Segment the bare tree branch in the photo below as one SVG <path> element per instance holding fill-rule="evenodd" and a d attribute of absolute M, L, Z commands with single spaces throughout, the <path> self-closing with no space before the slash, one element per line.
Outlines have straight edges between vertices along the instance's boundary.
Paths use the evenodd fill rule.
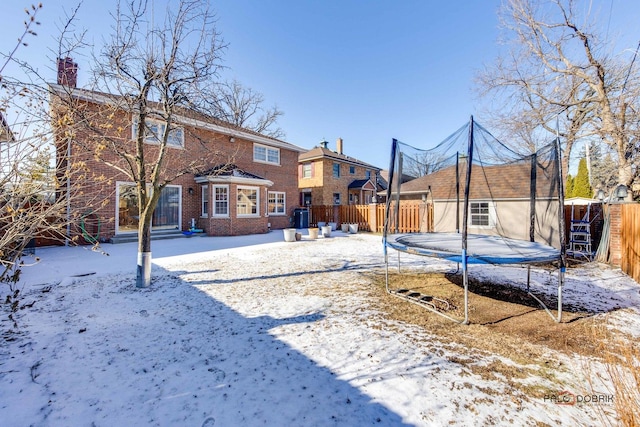
<path fill-rule="evenodd" d="M 478 76 L 482 94 L 491 93 L 499 99 L 508 101 L 505 114 L 498 114 L 498 121 L 506 132 L 527 139 L 524 135 L 529 133 L 527 144 L 532 145 L 540 128 L 555 133 L 555 118 L 559 119 L 561 136 L 566 142 L 566 151 L 569 155 L 576 141 L 596 135 L 608 146 L 614 149 L 618 158 L 618 182 L 630 186 L 638 176 L 637 159 L 633 148 L 638 144 L 638 120 L 629 120 L 630 112 L 637 111 L 640 92 L 640 75 L 631 62 L 611 53 L 613 45 L 606 43 L 598 34 L 597 28 L 590 16 L 578 16 L 576 3 L 572 0 L 554 0 L 543 3 L 532 0 L 507 0 L 501 10 L 501 22 L 510 35 L 512 49 Z"/>
<path fill-rule="evenodd" d="M 190 107 L 203 104 L 202 96 L 218 83 L 218 75 L 221 68 L 221 55 L 226 47 L 216 28 L 215 16 L 205 0 L 182 0 L 171 4 L 161 21 L 152 15 L 146 0 L 117 2 L 111 36 L 94 60 L 91 90 L 58 89 L 60 111 L 66 111 L 73 117 L 69 127 L 83 136 L 74 141 L 83 148 L 78 156 L 91 154 L 87 161 L 109 166 L 121 180 L 135 183 L 138 203 L 138 252 L 144 260 L 138 270 L 137 285 L 142 287 L 150 285 L 151 224 L 154 211 L 165 187 L 185 174 L 202 172 L 207 165 L 231 162 L 234 158 L 215 149 L 214 141 L 203 141 L 183 122 L 197 115 Z M 176 148 L 176 141 L 185 141 L 187 137 L 200 142 L 197 150 Z"/>

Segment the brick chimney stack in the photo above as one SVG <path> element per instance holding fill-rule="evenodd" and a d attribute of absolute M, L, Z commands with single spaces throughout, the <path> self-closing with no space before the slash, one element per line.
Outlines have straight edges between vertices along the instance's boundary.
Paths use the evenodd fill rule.
<path fill-rule="evenodd" d="M 63 85 L 75 88 L 77 84 L 78 63 L 73 62 L 73 58 L 67 57 L 63 58 L 58 58 L 57 63 L 58 68 L 57 81 L 58 85 Z"/>
<path fill-rule="evenodd" d="M 336 142 L 336 150 L 338 154 L 343 154 L 343 140 L 342 138 L 338 138 Z"/>

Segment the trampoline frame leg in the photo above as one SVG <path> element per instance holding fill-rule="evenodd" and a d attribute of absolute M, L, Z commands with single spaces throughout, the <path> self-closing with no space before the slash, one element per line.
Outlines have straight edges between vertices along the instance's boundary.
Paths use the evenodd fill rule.
<path fill-rule="evenodd" d="M 562 319 L 562 289 L 564 282 L 564 268 L 560 268 L 558 275 L 558 294 L 557 298 L 558 302 L 557 311 L 557 316 L 554 316 L 548 307 L 535 295 L 530 291 L 530 271 L 531 267 L 529 264 L 527 267 L 527 294 L 537 301 L 548 315 L 557 323 L 561 323 Z"/>

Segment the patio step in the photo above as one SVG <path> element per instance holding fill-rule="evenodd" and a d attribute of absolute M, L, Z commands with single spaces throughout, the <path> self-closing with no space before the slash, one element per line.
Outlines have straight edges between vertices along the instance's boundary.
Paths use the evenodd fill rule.
<path fill-rule="evenodd" d="M 186 238 L 182 231 L 176 230 L 165 230 L 163 231 L 155 231 L 151 233 L 151 240 L 160 240 L 180 238 Z M 137 233 L 131 233 L 133 234 L 115 235 L 110 239 L 110 243 L 115 244 L 136 242 L 138 241 L 138 237 Z"/>

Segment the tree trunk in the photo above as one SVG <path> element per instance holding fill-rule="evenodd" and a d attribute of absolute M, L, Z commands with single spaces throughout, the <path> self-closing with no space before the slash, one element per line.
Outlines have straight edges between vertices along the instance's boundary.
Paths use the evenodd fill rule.
<path fill-rule="evenodd" d="M 151 263 L 152 259 L 151 250 L 151 218 L 145 218 L 141 217 L 142 222 L 139 224 L 138 233 L 139 233 L 138 240 L 137 268 L 136 287 L 139 288 L 148 288 L 151 284 Z"/>

